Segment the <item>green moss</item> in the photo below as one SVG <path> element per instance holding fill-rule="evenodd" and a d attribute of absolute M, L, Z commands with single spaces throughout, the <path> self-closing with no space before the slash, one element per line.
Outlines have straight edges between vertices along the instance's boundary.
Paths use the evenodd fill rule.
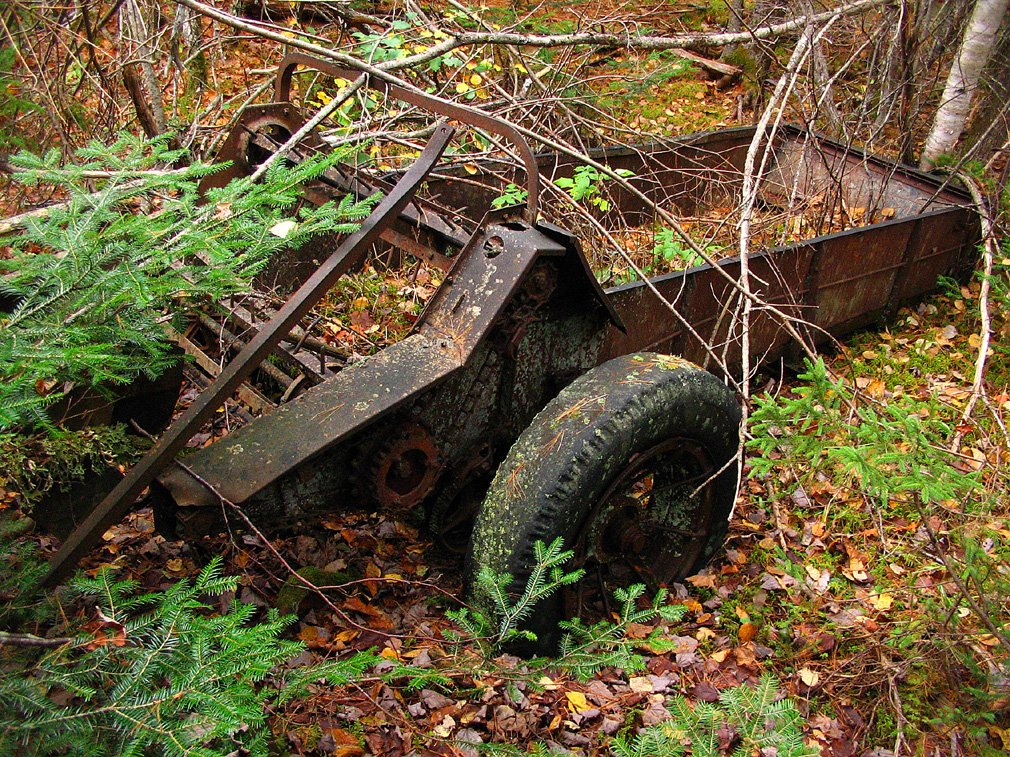
<path fill-rule="evenodd" d="M 309 595 L 311 590 L 295 576 L 290 576 L 278 593 L 275 602 L 275 607 L 283 614 L 297 614 L 300 605 Z M 334 586 L 344 584 L 357 578 L 348 572 L 331 572 L 312 566 L 305 566 L 296 571 L 297 575 L 318 587 Z"/>
<path fill-rule="evenodd" d="M 55 435 L 44 433 L 30 435 L 0 434 L 0 487 L 10 492 L 17 492 L 28 509 L 49 491 L 66 491 L 72 484 L 91 472 L 121 465 L 128 466 L 137 460 L 148 445 L 144 440 L 127 433 L 125 426 L 115 425 L 70 432 L 62 431 Z"/>

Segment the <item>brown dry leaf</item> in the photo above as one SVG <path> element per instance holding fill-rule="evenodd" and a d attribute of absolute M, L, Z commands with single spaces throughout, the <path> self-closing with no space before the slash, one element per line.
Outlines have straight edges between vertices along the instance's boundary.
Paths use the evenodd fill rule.
<path fill-rule="evenodd" d="M 697 575 L 691 576 L 686 579 L 687 582 L 697 587 L 703 587 L 715 589 L 716 588 L 715 576 L 711 574 L 707 574 L 705 575 Z"/>
<path fill-rule="evenodd" d="M 868 384 L 865 389 L 867 395 L 874 399 L 880 399 L 885 395 L 886 389 L 886 385 L 882 380 L 874 378 Z"/>
<path fill-rule="evenodd" d="M 363 333 L 367 332 L 377 326 L 370 313 L 366 310 L 359 310 L 351 313 L 349 317 L 350 326 L 354 329 Z"/>
<path fill-rule="evenodd" d="M 351 597 L 345 601 L 343 605 L 345 609 L 359 613 L 368 617 L 370 625 L 377 629 L 383 630 L 392 628 L 392 623 L 386 614 L 377 608 L 363 601 L 357 597 Z"/>
<path fill-rule="evenodd" d="M 315 626 L 306 626 L 299 631 L 299 638 L 307 644 L 311 644 L 317 641 L 321 635 L 320 631 L 323 630 Z"/>
<path fill-rule="evenodd" d="M 651 633 L 655 630 L 653 626 L 635 623 L 629 623 L 627 626 L 626 637 L 630 639 L 639 640 L 648 638 Z"/>
<path fill-rule="evenodd" d="M 851 557 L 849 561 L 848 570 L 843 570 L 842 573 L 848 579 L 858 583 L 864 583 L 870 580 L 863 562 L 859 557 Z"/>
<path fill-rule="evenodd" d="M 805 667 L 799 670 L 798 673 L 801 680 L 805 685 L 812 688 L 818 684 L 819 680 L 819 673 L 811 668 Z"/>
<path fill-rule="evenodd" d="M 740 641 L 745 643 L 753 640 L 757 636 L 758 627 L 756 624 L 749 622 L 745 622 L 740 626 L 738 634 Z"/>
<path fill-rule="evenodd" d="M 629 687 L 633 692 L 651 694 L 653 691 L 653 686 L 649 676 L 634 676 L 629 678 Z"/>

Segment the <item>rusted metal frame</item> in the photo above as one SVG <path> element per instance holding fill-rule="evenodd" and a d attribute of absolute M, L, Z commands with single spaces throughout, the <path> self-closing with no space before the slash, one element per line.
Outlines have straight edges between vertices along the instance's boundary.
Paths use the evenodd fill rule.
<path fill-rule="evenodd" d="M 318 368 L 311 363 L 319 363 L 319 356 L 300 349 L 299 339 L 288 334 L 281 340 L 294 345 L 291 350 L 279 344 L 272 353 L 298 374 L 289 378 L 287 382 L 278 378 L 278 382 L 288 386 L 299 374 L 313 384 L 320 383 L 325 377 L 325 368 Z M 221 334 L 227 338 L 234 336 L 238 345 L 246 343 L 262 326 L 252 311 L 240 305 L 232 303 L 226 307 L 222 305 L 221 319 L 237 327 L 237 331 L 222 330 Z M 207 316 L 213 323 L 217 322 Z"/>
<path fill-rule="evenodd" d="M 194 358 L 195 365 L 212 379 L 217 377 L 221 371 L 221 366 L 211 358 L 197 345 L 184 334 L 172 331 L 171 339 L 188 355 Z M 245 382 L 236 389 L 239 400 L 255 412 L 263 414 L 271 412 L 278 404 L 263 395 L 254 387 Z"/>
<path fill-rule="evenodd" d="M 376 422 L 428 393 L 467 364 L 519 290 L 527 273 L 541 256 L 563 256 L 565 248 L 534 229 L 512 229 L 491 225 L 477 233 L 462 253 L 410 336 L 351 366 L 263 418 L 232 433 L 224 443 L 210 445 L 187 456 L 187 464 L 204 479 L 212 481 L 232 501 L 241 503 L 255 498 L 269 486 L 350 439 L 374 431 Z M 159 478 L 177 504 L 183 507 L 215 504 L 215 497 L 182 470 L 170 469 Z"/>
<path fill-rule="evenodd" d="M 381 201 L 357 231 L 348 237 L 223 371 L 208 390 L 200 394 L 178 420 L 170 427 L 142 460 L 127 472 L 122 480 L 71 534 L 51 561 L 43 583 L 51 586 L 64 578 L 80 558 L 96 544 L 105 530 L 121 518 L 134 501 L 199 428 L 270 353 L 283 337 L 333 285 L 340 276 L 378 239 L 382 229 L 391 222 L 408 202 L 444 151 L 456 130 L 446 124 L 440 124 L 418 159 L 403 176 L 392 192 Z"/>
<path fill-rule="evenodd" d="M 519 153 L 527 174 L 527 185 L 526 216 L 531 225 L 535 224 L 539 208 L 539 170 L 536 155 L 519 131 L 506 122 L 475 109 L 451 104 L 368 76 L 366 86 L 383 91 L 396 98 L 422 109 L 498 135 L 508 140 Z M 297 66 L 304 65 L 336 77 L 351 80 L 362 74 L 300 52 L 292 52 L 279 65 L 276 81 L 275 100 L 288 101 L 290 97 L 291 79 Z"/>
<path fill-rule="evenodd" d="M 201 313 L 197 316 L 199 323 L 218 340 L 224 352 L 232 350 L 241 350 L 253 337 L 249 335 L 239 336 L 227 326 L 205 314 Z M 295 379 L 265 359 L 257 368 L 283 389 L 287 389 Z M 271 351 L 271 355 L 277 356 L 276 348 Z"/>
<path fill-rule="evenodd" d="M 262 417 L 270 412 L 276 406 L 271 401 L 264 398 L 266 405 L 259 416 L 254 416 L 249 408 L 254 407 L 256 400 L 249 401 L 254 395 L 255 389 L 244 383 L 235 393 L 241 402 L 226 410 L 229 414 L 233 414 L 244 423 L 250 423 L 258 417 Z M 183 367 L 184 376 L 190 383 L 201 391 L 207 389 L 211 384 L 215 373 L 203 370 L 195 365 L 188 364 Z"/>
<path fill-rule="evenodd" d="M 454 241 L 457 246 L 462 246 L 476 228 L 475 224 L 468 229 L 463 228 L 448 219 L 457 215 L 451 208 L 441 206 L 426 198 L 414 197 L 400 213 L 402 219 L 411 225 L 429 229 Z M 394 182 L 359 171 L 347 171 L 343 166 L 337 166 L 323 172 L 315 181 L 344 193 L 350 193 L 362 199 L 378 193 L 384 194 L 391 190 Z M 249 137 L 249 143 L 268 151 L 280 147 L 281 143 L 257 132 Z M 297 162 L 306 158 L 300 149 L 294 148 L 286 155 L 287 159 Z M 294 130 L 298 128 L 294 120 L 288 124 Z M 324 145 L 316 145 L 309 148 L 319 150 Z"/>

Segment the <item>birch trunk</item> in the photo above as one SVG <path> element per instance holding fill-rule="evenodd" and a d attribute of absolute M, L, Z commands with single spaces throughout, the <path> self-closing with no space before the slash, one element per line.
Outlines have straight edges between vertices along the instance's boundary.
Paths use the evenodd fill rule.
<path fill-rule="evenodd" d="M 997 33 L 1007 9 L 1008 0 L 977 0 L 973 13 L 968 23 L 960 50 L 951 67 L 940 105 L 924 148 L 920 163 L 922 169 L 927 170 L 933 166 L 940 155 L 952 151 L 965 126 L 969 110 L 983 70 L 993 49 Z"/>

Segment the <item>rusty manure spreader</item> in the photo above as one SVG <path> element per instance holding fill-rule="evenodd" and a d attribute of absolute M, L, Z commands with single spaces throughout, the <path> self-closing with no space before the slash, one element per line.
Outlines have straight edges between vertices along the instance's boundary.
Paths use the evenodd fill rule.
<path fill-rule="evenodd" d="M 370 91 L 402 102 L 407 114 L 435 113 L 445 119 L 428 128 L 428 145 L 404 172 L 332 168 L 305 190 L 306 200 L 318 203 L 348 193 L 382 197 L 356 234 L 320 240 L 275 263 L 270 285 L 292 293 L 273 311 L 231 302 L 214 323 L 240 348 L 143 458 L 77 526 L 51 563 L 49 581 L 59 580 L 146 489 L 160 527 L 186 536 L 216 528 L 230 501 L 262 528 L 295 529 L 352 503 L 412 513 L 424 521 L 440 545 L 464 556 L 469 576 L 485 565 L 524 586 L 534 560 L 534 543 L 561 537 L 587 575 L 582 584 L 541 604 L 530 626 L 549 644 L 557 618 L 576 614 L 598 586 L 671 582 L 699 570 L 721 545 L 736 495 L 740 408 L 723 381 L 701 368 L 715 354 L 728 366 L 740 361 L 738 257 L 602 290 L 574 234 L 540 219 L 540 181 L 573 175 L 577 163 L 557 154 L 535 155 L 514 127 L 478 111 L 373 80 Z M 939 276 L 965 277 L 971 271 L 980 228 L 965 196 L 929 176 L 786 126 L 773 136 L 773 162 L 763 174 L 759 206 L 789 215 L 798 208 L 859 209 L 863 226 L 759 251 L 748 258 L 755 296 L 808 325 L 804 334 L 816 343 L 869 324 L 933 289 Z M 597 150 L 594 160 L 628 172 L 634 191 L 614 186 L 605 216 L 632 227 L 656 226 L 649 199 L 688 217 L 720 203 L 733 206 L 753 128 L 743 127 L 630 148 Z M 362 360 L 342 362 L 304 327 L 305 317 L 341 276 L 375 260 L 396 261 L 409 256 L 445 273 L 407 337 Z M 305 123 L 291 93 L 299 69 L 352 80 L 352 73 L 296 53 L 280 64 L 274 103 L 247 108 L 220 155 L 232 165 L 213 182 L 247 174 Z M 525 166 L 525 204 L 490 210 L 514 175 L 492 158 L 467 164 L 466 171 L 438 167 L 455 131 L 465 126 L 506 144 Z M 175 456 L 236 390 L 261 414 L 215 443 Z M 758 307 L 749 326 L 751 354 L 773 361 L 796 349 L 778 316 Z M 246 383 L 251 374 L 280 374 L 280 398 L 273 401 Z M 294 160 L 327 146 L 311 132 L 286 159 Z M 197 367 L 211 363 L 191 338 L 179 337 Z"/>

